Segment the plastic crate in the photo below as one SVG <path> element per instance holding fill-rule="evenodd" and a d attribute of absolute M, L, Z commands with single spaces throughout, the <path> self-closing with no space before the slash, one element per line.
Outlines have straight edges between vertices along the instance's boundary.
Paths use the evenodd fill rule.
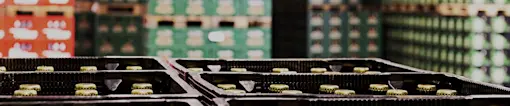
<path fill-rule="evenodd" d="M 213 71 L 230 71 L 231 68 L 245 68 L 249 71 L 254 72 L 265 72 L 270 73 L 273 68 L 287 68 L 291 71 L 295 71 L 299 73 L 310 73 L 310 68 L 327 68 L 328 71 L 349 72 L 353 72 L 353 67 L 366 67 L 370 68 L 370 71 L 391 72 L 421 72 L 426 73 L 430 71 L 427 71 L 413 68 L 398 64 L 388 61 L 381 59 L 372 58 L 362 59 L 339 58 L 337 59 L 276 59 L 254 60 L 247 60 L 239 59 L 235 60 L 201 59 L 181 59 L 169 60 L 170 64 L 181 73 L 182 77 L 189 74 L 188 68 L 201 68 L 205 71 L 211 71 L 210 67 L 217 67 L 219 66 L 218 70 Z"/>
<path fill-rule="evenodd" d="M 29 100 L 33 101 L 38 100 L 80 100 L 99 99 L 103 100 L 108 99 L 129 99 L 144 98 L 148 99 L 153 98 L 197 98 L 202 95 L 186 83 L 181 79 L 180 79 L 176 73 L 171 73 L 165 70 L 151 70 L 129 71 L 120 71 L 114 70 L 110 71 L 106 71 L 87 72 L 67 71 L 45 72 L 8 72 L 0 73 L 0 82 L 3 83 L 0 89 L 0 100 Z M 12 96 L 15 90 L 19 89 L 19 84 L 38 84 L 42 87 L 37 96 Z M 98 96 L 75 96 L 75 85 L 78 83 L 94 83 L 98 92 Z M 148 83 L 152 84 L 153 95 L 131 95 L 132 88 L 130 87 L 135 83 Z"/>
<path fill-rule="evenodd" d="M 395 89 L 403 89 L 409 91 L 409 96 L 403 96 L 401 97 L 411 100 L 419 100 L 425 98 L 438 99 L 461 98 L 469 98 L 470 95 L 491 95 L 496 94 L 505 95 L 510 94 L 510 88 L 479 82 L 470 81 L 462 77 L 433 73 L 410 73 L 406 72 L 400 73 L 368 74 L 342 73 L 344 74 L 307 74 L 309 73 L 293 74 L 265 73 L 235 73 L 237 72 L 223 73 L 205 72 L 200 74 L 194 75 L 192 77 L 193 86 L 205 94 L 208 99 L 219 97 L 272 97 L 325 98 L 394 98 L 396 96 L 376 95 L 368 89 L 370 84 L 386 84 Z M 452 89 L 457 91 L 457 96 L 451 96 L 447 98 L 443 96 L 437 96 L 433 94 L 427 94 L 427 95 L 420 93 L 416 90 L 418 84 L 431 84 L 436 85 L 437 89 Z M 325 84 L 339 85 L 340 89 L 348 89 L 356 91 L 356 95 L 348 95 L 350 96 L 320 93 L 319 86 Z M 299 90 L 305 92 L 302 94 L 289 94 L 273 93 L 269 90 L 269 86 L 272 84 L 285 84 L 290 86 L 289 90 Z M 244 90 L 248 93 L 242 94 L 238 94 L 228 93 L 216 86 L 218 84 L 235 84 L 238 89 Z"/>
<path fill-rule="evenodd" d="M 73 105 L 86 106 L 90 105 L 97 106 L 109 106 L 113 105 L 134 106 L 149 106 L 147 105 L 154 106 L 203 106 L 198 100 L 192 99 L 129 99 L 125 100 L 92 100 L 70 101 L 20 101 L 0 102 L 0 105 L 17 106 L 31 106 L 52 105 Z"/>
<path fill-rule="evenodd" d="M 417 100 L 412 100 L 404 98 L 337 98 L 333 99 L 327 98 L 276 98 L 218 98 L 214 99 L 215 103 L 219 106 L 334 106 L 338 105 L 347 106 L 490 106 L 488 105 L 503 106 L 510 105 L 508 102 L 504 101 L 508 99 L 494 98 L 456 98 L 454 97 L 446 99 L 430 99 L 425 98 Z"/>
<path fill-rule="evenodd" d="M 165 70 L 169 69 L 169 68 L 166 62 L 158 58 L 152 57 L 130 57 L 122 56 L 124 57 L 110 56 L 104 57 L 88 57 L 66 58 L 0 58 L 0 66 L 5 66 L 8 72 L 11 71 L 34 71 L 39 66 L 53 66 L 55 71 L 79 71 L 81 66 L 96 66 L 98 70 L 124 70 L 128 66 L 141 66 L 145 70 Z M 110 65 L 111 67 L 106 68 Z"/>

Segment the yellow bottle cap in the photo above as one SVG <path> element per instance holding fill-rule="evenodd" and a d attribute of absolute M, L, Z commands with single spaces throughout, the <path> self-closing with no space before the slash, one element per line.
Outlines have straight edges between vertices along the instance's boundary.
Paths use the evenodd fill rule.
<path fill-rule="evenodd" d="M 284 90 L 289 90 L 290 87 L 288 85 L 284 84 L 271 84 L 269 90 L 275 92 L 280 92 Z"/>
<path fill-rule="evenodd" d="M 313 73 L 322 73 L 327 72 L 327 69 L 325 68 L 312 68 L 311 71 Z"/>
<path fill-rule="evenodd" d="M 237 89 L 228 89 L 230 90 L 225 90 L 226 93 L 228 93 L 241 94 L 246 93 L 246 91 Z"/>
<path fill-rule="evenodd" d="M 236 89 L 236 85 L 234 84 L 218 84 L 217 86 L 222 89 L 227 90 L 232 89 Z"/>
<path fill-rule="evenodd" d="M 148 95 L 153 94 L 153 90 L 151 89 L 133 89 L 131 93 L 135 95 Z"/>
<path fill-rule="evenodd" d="M 334 93 L 340 95 L 355 95 L 356 94 L 354 90 L 340 89 L 339 90 L 335 90 Z"/>
<path fill-rule="evenodd" d="M 148 83 L 135 83 L 132 85 L 132 89 L 152 89 L 152 84 Z"/>
<path fill-rule="evenodd" d="M 128 66 L 127 65 L 126 70 L 141 70 L 144 69 L 140 66 Z"/>
<path fill-rule="evenodd" d="M 95 66 L 82 66 L 81 68 L 80 66 L 80 71 L 97 71 L 97 67 Z"/>
<path fill-rule="evenodd" d="M 441 89 L 437 90 L 437 91 L 436 95 L 445 96 L 454 96 L 458 93 L 457 92 L 456 90 L 446 89 Z"/>
<path fill-rule="evenodd" d="M 328 93 L 332 93 L 336 90 L 340 88 L 339 87 L 338 85 L 324 84 L 322 85 L 320 85 L 320 87 L 319 91 Z"/>
<path fill-rule="evenodd" d="M 405 90 L 397 89 L 390 89 L 392 90 L 388 90 L 386 94 L 389 95 L 406 95 L 409 93 Z"/>
<path fill-rule="evenodd" d="M 37 96 L 37 91 L 35 90 L 18 90 L 14 91 L 14 96 Z"/>
<path fill-rule="evenodd" d="M 75 85 L 75 90 L 93 90 L 97 89 L 97 86 L 93 83 L 79 83 Z"/>
<path fill-rule="evenodd" d="M 54 67 L 52 66 L 38 66 L 36 71 L 40 71 L 53 72 L 54 71 Z"/>
<path fill-rule="evenodd" d="M 247 72 L 247 69 L 245 68 L 231 68 L 231 71 L 234 72 Z"/>
<path fill-rule="evenodd" d="M 357 73 L 364 73 L 370 70 L 369 69 L 368 67 L 354 67 L 353 71 Z"/>
<path fill-rule="evenodd" d="M 417 90 L 420 91 L 435 91 L 436 90 L 436 86 L 435 85 L 427 84 L 418 84 L 417 86 Z"/>
<path fill-rule="evenodd" d="M 31 90 L 40 91 L 41 90 L 41 86 L 38 84 L 22 84 L 18 87 L 21 87 L 18 89 L 23 90 Z"/>
<path fill-rule="evenodd" d="M 369 90 L 374 91 L 387 91 L 389 88 L 389 86 L 385 84 L 370 84 L 369 88 L 370 86 Z"/>
<path fill-rule="evenodd" d="M 275 73 L 278 73 L 287 72 L 290 70 L 287 68 L 274 68 L 271 70 Z"/>
<path fill-rule="evenodd" d="M 75 93 L 76 96 L 94 96 L 98 95 L 98 91 L 97 90 L 93 90 L 87 89 L 89 90 L 76 90 Z"/>
<path fill-rule="evenodd" d="M 381 74 L 383 72 L 375 71 L 368 71 L 363 74 Z"/>
<path fill-rule="evenodd" d="M 299 90 L 284 90 L 280 93 L 285 94 L 302 94 L 303 92 Z"/>
<path fill-rule="evenodd" d="M 203 68 L 189 68 L 187 69 L 191 72 L 202 72 L 203 70 Z"/>
<path fill-rule="evenodd" d="M 5 66 L 0 66 L 0 72 L 4 72 L 8 70 L 6 68 Z"/>

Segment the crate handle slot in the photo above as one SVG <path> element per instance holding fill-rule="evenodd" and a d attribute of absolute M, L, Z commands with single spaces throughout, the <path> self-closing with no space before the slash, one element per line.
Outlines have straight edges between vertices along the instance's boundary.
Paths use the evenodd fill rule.
<path fill-rule="evenodd" d="M 47 14 L 49 16 L 63 16 L 64 14 L 64 12 L 58 11 L 48 11 Z"/>
<path fill-rule="evenodd" d="M 220 27 L 234 27 L 234 22 L 222 21 L 220 21 L 219 24 Z"/>
<path fill-rule="evenodd" d="M 108 6 L 108 11 L 112 12 L 127 13 L 133 13 L 135 9 L 132 7 L 117 6 L 110 6 L 109 8 Z"/>
<path fill-rule="evenodd" d="M 200 21 L 188 21 L 187 24 L 187 26 L 202 26 L 202 22 Z"/>
<path fill-rule="evenodd" d="M 34 15 L 34 12 L 32 11 L 23 11 L 20 10 L 16 11 L 16 14 L 19 15 Z"/>
<path fill-rule="evenodd" d="M 158 26 L 174 26 L 174 23 L 176 22 L 172 21 L 159 21 L 158 24 Z"/>
<path fill-rule="evenodd" d="M 250 22 L 248 26 L 249 27 L 258 27 L 263 25 L 263 23 L 261 22 Z"/>

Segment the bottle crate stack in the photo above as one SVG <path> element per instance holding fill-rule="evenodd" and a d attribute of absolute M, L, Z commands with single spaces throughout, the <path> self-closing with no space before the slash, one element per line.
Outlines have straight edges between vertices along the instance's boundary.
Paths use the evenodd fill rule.
<path fill-rule="evenodd" d="M 321 58 L 329 57 L 333 58 L 344 57 L 380 57 L 381 53 L 380 51 L 382 39 L 380 36 L 381 24 L 379 24 L 380 17 L 380 13 L 376 11 L 372 11 L 362 10 L 361 7 L 360 1 L 354 0 L 345 1 L 341 0 L 330 0 L 326 2 L 323 0 L 312 0 L 310 2 L 309 19 L 310 17 L 309 26 L 309 57 L 317 58 Z"/>
<path fill-rule="evenodd" d="M 147 26 L 149 34 L 147 46 L 149 50 L 148 55 L 166 57 L 191 58 L 223 58 L 227 59 L 232 58 L 271 58 L 271 0 L 150 0 L 149 4 L 146 27 Z"/>
<path fill-rule="evenodd" d="M 143 16 L 145 13 L 145 11 L 147 0 L 97 0 L 97 8 L 93 11 L 95 11 L 95 18 L 94 51 L 96 56 L 113 55 L 132 56 L 136 56 L 145 55 L 146 50 L 144 46 L 146 37 L 146 33 L 145 29 L 143 25 L 144 21 Z"/>
<path fill-rule="evenodd" d="M 384 2 L 388 12 L 385 16 L 385 22 L 388 29 L 387 33 L 388 37 L 388 58 L 392 60 L 412 66 L 424 69 L 451 73 L 468 77 L 475 80 L 507 85 L 510 84 L 510 76 L 508 76 L 508 69 L 510 65 L 508 60 L 510 53 L 508 52 L 510 45 L 508 41 L 510 39 L 509 18 L 506 10 L 491 7 L 503 7 L 510 6 L 508 2 L 497 1 L 491 2 L 470 1 L 462 2 L 450 2 L 446 1 L 438 2 L 415 1 L 411 0 L 403 1 L 390 1 Z M 433 10 L 429 8 L 437 8 L 437 10 Z"/>
<path fill-rule="evenodd" d="M 92 5 L 94 4 L 94 0 L 76 0 L 75 9 L 75 18 L 76 26 L 75 24 L 76 32 L 76 36 L 75 40 L 76 44 L 75 53 L 76 56 L 94 56 L 94 37 L 95 21 L 94 23 L 95 17 L 95 13 L 92 12 Z"/>
<path fill-rule="evenodd" d="M 0 47 L 0 57 L 69 57 L 74 55 L 74 9 L 73 10 L 74 0 L 3 0 L 0 3 L 0 17 L 2 18 L 0 24 L 0 41 L 2 44 Z"/>

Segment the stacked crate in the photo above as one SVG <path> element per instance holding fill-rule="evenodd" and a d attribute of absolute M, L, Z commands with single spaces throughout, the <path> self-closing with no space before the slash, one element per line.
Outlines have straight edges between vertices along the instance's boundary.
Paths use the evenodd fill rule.
<path fill-rule="evenodd" d="M 151 0 L 149 3 L 149 15 L 147 15 L 147 24 L 149 35 L 148 44 L 146 45 L 149 49 L 148 55 L 165 57 L 196 58 L 271 58 L 271 34 L 270 30 L 271 22 L 271 0 Z"/>
<path fill-rule="evenodd" d="M 0 29 L 3 29 L 0 41 L 2 43 L 0 51 L 3 57 L 69 57 L 74 55 L 74 8 L 73 10 L 74 0 L 6 0 L 2 0 L 4 9 L 1 16 L 3 22 L 0 22 L 3 26 Z"/>
<path fill-rule="evenodd" d="M 5 5 L 5 1 L 0 1 L 0 41 L 4 41 L 3 38 L 5 37 L 6 33 L 7 29 L 6 31 L 5 24 L 5 9 L 6 11 Z M 1 52 L 0 50 L 0 57 L 2 57 L 7 56 L 6 52 L 2 50 Z M 0 46 L 0 47 L 4 47 L 5 46 Z"/>
<path fill-rule="evenodd" d="M 75 24 L 76 32 L 76 36 L 75 40 L 76 44 L 75 53 L 76 56 L 94 56 L 94 35 L 95 33 L 94 28 L 95 24 L 94 20 L 95 18 L 95 14 L 90 10 L 92 10 L 93 0 L 76 0 L 75 7 L 75 18 L 76 26 Z"/>
<path fill-rule="evenodd" d="M 385 20 L 388 30 L 386 34 L 388 35 L 388 58 L 415 67 L 442 72 L 446 72 L 465 76 L 480 81 L 492 82 L 499 84 L 509 84 L 510 80 L 507 69 L 510 65 L 508 60 L 509 56 L 508 50 L 510 46 L 508 42 L 509 38 L 509 25 L 507 10 L 502 9 L 508 6 L 508 2 L 483 2 L 477 1 L 467 2 L 455 2 L 451 1 L 433 2 L 427 2 L 423 0 L 418 0 L 397 1 L 387 0 L 385 5 L 388 12 L 385 16 Z M 433 8 L 437 8 L 436 12 Z"/>
<path fill-rule="evenodd" d="M 310 2 L 311 8 L 309 14 L 310 19 L 309 24 L 309 57 L 319 58 L 320 57 L 373 57 L 377 57 L 381 56 L 380 48 L 381 46 L 381 37 L 379 37 L 380 29 L 379 19 L 381 13 L 374 11 L 361 10 L 360 1 L 354 0 L 347 1 L 339 0 L 330 0 L 326 2 L 323 0 L 311 0 Z"/>
<path fill-rule="evenodd" d="M 98 56 L 111 55 L 136 56 L 145 55 L 144 41 L 145 39 L 145 30 L 143 27 L 143 17 L 145 10 L 147 0 L 98 0 L 97 5 L 95 20 L 95 26 L 93 31 L 95 31 L 94 38 L 94 55 Z"/>

